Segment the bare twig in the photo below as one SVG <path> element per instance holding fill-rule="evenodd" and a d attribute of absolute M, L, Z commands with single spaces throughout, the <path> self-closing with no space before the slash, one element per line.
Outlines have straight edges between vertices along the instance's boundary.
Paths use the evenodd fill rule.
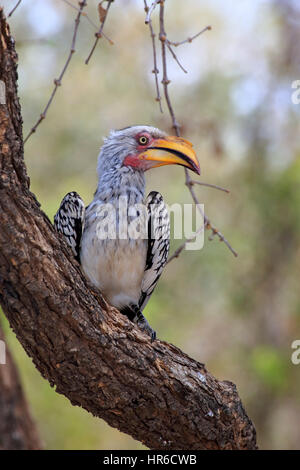
<path fill-rule="evenodd" d="M 94 44 L 86 60 L 85 59 L 85 64 L 88 64 L 90 59 L 93 54 L 99 40 L 102 36 L 106 37 L 108 39 L 106 35 L 103 32 L 104 25 L 112 2 L 114 1 L 112 0 L 108 0 L 108 4 L 106 9 L 106 13 L 103 18 L 101 22 L 99 30 L 95 33 L 95 37 L 96 37 Z M 113 43 L 109 38 L 110 43 L 113 44 Z"/>
<path fill-rule="evenodd" d="M 167 71 L 166 47 L 169 42 L 166 34 L 164 22 L 164 6 L 165 0 L 160 0 L 160 31 L 159 36 L 161 43 L 162 55 L 163 78 L 162 82 L 166 101 L 171 118 L 173 127 L 177 136 L 180 137 L 180 126 L 176 118 L 169 95 L 168 86 L 170 82 Z M 193 200 L 198 210 L 201 214 L 203 218 L 205 228 L 211 230 L 213 235 L 217 235 L 220 241 L 224 242 L 231 252 L 237 257 L 237 252 L 232 247 L 228 241 L 224 236 L 211 222 L 203 212 L 193 187 L 194 184 L 187 169 L 185 167 L 185 183 L 189 190 Z M 171 260 L 178 256 L 184 248 L 186 244 L 189 240 L 186 240 L 169 259 Z M 206 26 L 206 28 L 188 41 L 185 42 L 189 42 L 206 30 L 211 28 Z M 170 43 L 174 45 L 176 43 Z M 201 226 L 199 230 L 202 230 Z"/>
<path fill-rule="evenodd" d="M 159 104 L 160 111 L 163 112 L 161 101 L 161 97 L 158 78 L 159 71 L 157 65 L 157 56 L 156 51 L 155 36 L 152 24 L 152 20 L 149 16 L 148 24 L 150 32 L 152 42 L 153 56 L 154 67 L 152 71 L 155 77 L 156 94 L 156 98 L 155 99 Z M 147 13 L 149 10 L 146 0 L 144 0 L 145 12 Z"/>
<path fill-rule="evenodd" d="M 172 56 L 179 66 L 183 71 L 185 73 L 187 73 L 187 70 L 183 67 L 178 58 L 176 54 L 173 50 L 169 41 L 167 39 L 166 44 L 167 42 L 167 46 L 169 50 L 172 55 Z"/>
<path fill-rule="evenodd" d="M 197 197 L 194 190 L 193 185 L 190 184 L 191 179 L 190 175 L 187 170 L 186 168 L 185 170 L 186 181 L 185 183 L 189 189 L 190 192 L 198 210 L 201 214 L 203 218 L 204 222 L 204 225 L 206 229 L 211 230 L 213 236 L 214 236 L 217 235 L 220 241 L 224 242 L 225 244 L 233 254 L 237 258 L 238 254 L 233 248 L 228 241 L 220 231 L 212 224 L 210 220 L 203 212 L 200 205 Z M 212 240 L 213 237 L 209 236 L 209 240 Z"/>
<path fill-rule="evenodd" d="M 58 79 L 54 79 L 54 87 L 50 97 L 44 109 L 36 123 L 32 128 L 24 140 L 24 145 L 31 135 L 36 132 L 37 128 L 45 118 L 48 110 L 51 104 L 59 86 L 61 86 L 62 80 L 65 73 L 68 67 L 74 53 L 75 49 L 77 34 L 81 16 L 84 8 L 87 4 L 87 0 L 82 0 L 79 4 L 80 8 L 78 12 L 75 20 L 75 24 L 72 39 L 71 46 L 68 57 L 60 74 Z"/>
<path fill-rule="evenodd" d="M 203 225 L 192 235 L 194 236 L 185 239 L 184 241 L 174 252 L 168 259 L 167 264 L 171 262 L 173 259 L 178 258 L 181 253 L 185 248 L 187 244 L 188 243 L 194 240 L 199 233 L 204 229 L 204 225 Z"/>
<path fill-rule="evenodd" d="M 89 16 L 86 12 L 82 12 L 81 15 L 82 16 L 84 16 L 91 25 L 96 29 L 98 29 L 98 27 Z M 67 0 L 61 0 L 65 3 L 77 11 L 80 11 L 80 8 L 79 8 L 69 1 Z"/>
<path fill-rule="evenodd" d="M 11 17 L 14 12 L 18 7 L 20 4 L 22 0 L 18 0 L 18 1 L 11 11 L 9 12 L 8 17 L 8 18 Z"/>
<path fill-rule="evenodd" d="M 150 7 L 151 8 L 147 8 L 147 12 L 146 12 L 147 14 L 145 20 L 145 24 L 149 24 L 151 20 L 151 15 L 153 11 L 157 5 L 159 2 L 160 4 L 160 0 L 157 0 L 153 1 Z"/>
<path fill-rule="evenodd" d="M 162 81 L 164 92 L 165 97 L 169 112 L 171 116 L 172 122 L 172 126 L 174 129 L 177 136 L 180 136 L 180 126 L 176 119 L 169 95 L 168 88 L 170 81 L 168 78 L 167 70 L 166 47 L 166 42 L 167 38 L 164 25 L 164 0 L 162 0 L 160 4 L 160 29 L 159 38 L 161 42 L 162 52 L 162 57 L 163 77 Z"/>
<path fill-rule="evenodd" d="M 176 47 L 186 43 L 190 43 L 195 39 L 201 35 L 205 32 L 212 29 L 212 27 L 211 26 L 207 26 L 204 28 L 199 32 L 193 36 L 188 38 L 184 40 L 179 42 L 169 41 L 168 40 L 169 44 L 170 44 Z"/>
<path fill-rule="evenodd" d="M 85 17 L 90 24 L 96 29 L 98 29 L 98 25 L 92 20 L 86 12 L 82 12 L 81 15 L 81 16 Z M 78 11 L 80 11 L 80 9 L 67 0 L 62 0 L 63 2 L 67 4 L 74 9 Z M 115 43 L 102 31 L 102 36 L 112 45 Z"/>
<path fill-rule="evenodd" d="M 228 193 L 230 193 L 231 192 L 227 189 L 217 185 L 209 183 L 202 182 L 194 180 L 190 180 L 188 184 L 189 185 L 191 186 L 196 184 L 199 185 L 212 188 Z"/>

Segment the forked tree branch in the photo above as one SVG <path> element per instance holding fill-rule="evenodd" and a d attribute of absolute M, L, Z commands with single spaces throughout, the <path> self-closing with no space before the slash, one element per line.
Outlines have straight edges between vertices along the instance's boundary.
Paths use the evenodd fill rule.
<path fill-rule="evenodd" d="M 100 24 L 100 27 L 97 33 L 95 33 L 95 36 L 96 38 L 92 48 L 86 60 L 85 59 L 85 64 L 88 64 L 92 56 L 100 38 L 101 38 L 103 34 L 103 30 L 108 13 L 113 0 L 107 0 L 107 7 L 105 11 L 103 8 L 104 13 Z M 101 1 L 99 5 L 101 7 L 103 0 Z M 112 43 L 112 42 L 110 39 L 109 41 Z"/>
<path fill-rule="evenodd" d="M 149 25 L 150 34 L 152 43 L 153 57 L 153 64 L 154 66 L 152 72 L 153 73 L 155 78 L 156 96 L 155 100 L 159 103 L 160 112 L 163 112 L 161 101 L 161 97 L 159 84 L 158 77 L 159 72 L 157 64 L 157 60 L 156 41 L 155 42 L 156 35 L 154 34 L 154 30 L 152 24 L 151 16 L 149 16 L 148 20 L 144 22 Z M 149 8 L 146 0 L 144 0 L 144 8 L 147 15 L 148 17 L 149 9 Z"/>
<path fill-rule="evenodd" d="M 211 29 L 210 25 L 194 36 L 184 41 L 178 42 L 172 42 L 168 40 L 165 28 L 165 0 L 160 0 L 159 3 L 160 7 L 159 18 L 160 29 L 159 34 L 159 38 L 161 42 L 163 76 L 162 81 L 165 99 L 172 123 L 172 126 L 177 136 L 180 137 L 180 125 L 176 118 L 176 117 L 169 94 L 169 88 L 170 80 L 168 76 L 167 47 L 170 51 L 170 44 L 177 46 L 186 42 L 190 42 L 197 37 L 206 31 Z M 196 207 L 203 219 L 204 223 L 203 228 L 198 228 L 193 238 L 184 240 L 180 246 L 171 256 L 168 261 L 169 262 L 178 257 L 185 247 L 188 241 L 193 240 L 199 232 L 205 228 L 212 232 L 208 240 L 212 240 L 215 235 L 226 245 L 236 258 L 238 254 L 221 232 L 215 227 L 207 216 L 202 211 L 199 200 L 193 187 L 195 183 L 192 180 L 189 172 L 186 168 L 184 169 L 185 175 L 185 183 L 188 188 Z M 172 55 L 178 64 L 178 59 L 174 52 L 171 50 Z M 180 67 L 182 68 L 181 64 L 179 63 Z M 156 4 L 154 6 L 155 9 Z"/>
<path fill-rule="evenodd" d="M 23 157 L 22 126 L 21 112 L 17 92 L 16 53 L 2 10 L 0 10 L 0 78 L 6 85 L 6 105 L 0 104 L 0 226 L 0 302 L 7 317 L 19 340 L 41 374 L 74 405 L 80 406 L 153 449 L 256 449 L 255 430 L 242 405 L 234 384 L 214 378 L 202 364 L 190 358 L 175 346 L 159 340 L 151 344 L 150 339 L 124 316 L 108 305 L 98 292 L 90 286 L 66 244 L 60 239 L 29 188 L 29 183 Z"/>
<path fill-rule="evenodd" d="M 62 85 L 62 80 L 68 67 L 75 52 L 75 48 L 77 36 L 80 20 L 83 10 L 87 4 L 86 0 L 83 0 L 79 2 L 80 7 L 79 7 L 77 15 L 76 15 L 74 28 L 72 38 L 70 49 L 67 59 L 59 76 L 57 79 L 54 79 L 54 87 L 49 99 L 45 107 L 37 121 L 34 126 L 33 126 L 24 140 L 24 145 L 34 132 L 36 132 L 36 130 L 41 123 L 46 117 L 49 108 L 59 87 Z"/>
<path fill-rule="evenodd" d="M 63 78 L 71 62 L 73 55 L 76 51 L 75 47 L 77 40 L 77 36 L 81 17 L 85 17 L 92 26 L 97 29 L 96 25 L 84 11 L 84 9 L 87 5 L 87 0 L 82 0 L 78 1 L 79 7 L 77 7 L 68 0 L 61 0 L 63 1 L 78 12 L 76 16 L 72 37 L 70 49 L 66 61 L 58 78 L 54 79 L 54 86 L 50 96 L 44 109 L 34 125 L 30 130 L 24 140 L 24 145 L 30 137 L 35 133 L 37 129 L 44 120 L 56 94 L 58 89 L 62 84 Z M 85 62 L 87 65 L 95 49 L 99 39 L 104 36 L 111 45 L 115 44 L 113 42 L 103 31 L 104 24 L 107 16 L 108 11 L 113 0 L 108 0 L 108 5 L 103 18 L 100 22 L 100 29 L 95 34 L 96 39 L 87 59 Z M 19 4 L 18 3 L 8 16 L 12 14 Z"/>
<path fill-rule="evenodd" d="M 170 44 L 176 47 L 177 47 L 186 43 L 190 43 L 201 35 L 207 31 L 211 30 L 211 26 L 206 26 L 206 27 L 201 30 L 201 31 L 196 34 L 192 36 L 187 38 L 187 39 L 180 41 L 168 41 L 169 43 Z"/>

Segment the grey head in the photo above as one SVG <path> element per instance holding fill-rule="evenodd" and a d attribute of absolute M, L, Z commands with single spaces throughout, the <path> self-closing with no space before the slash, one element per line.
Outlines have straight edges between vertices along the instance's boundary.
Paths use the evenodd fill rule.
<path fill-rule="evenodd" d="M 99 177 L 105 173 L 115 171 L 124 166 L 124 160 L 127 156 L 135 154 L 139 151 L 139 147 L 138 136 L 145 134 L 149 134 L 153 139 L 164 138 L 167 134 L 156 127 L 139 125 L 137 126 L 132 126 L 117 130 L 111 130 L 109 135 L 105 139 L 98 158 L 98 164 L 97 169 Z M 137 167 L 136 170 L 140 170 Z"/>
<path fill-rule="evenodd" d="M 136 187 L 138 191 L 143 191 L 144 185 L 144 172 L 149 169 L 166 165 L 175 164 L 185 166 L 200 175 L 200 167 L 194 150 L 192 144 L 188 141 L 176 136 L 169 136 L 164 132 L 154 127 L 148 126 L 132 126 L 118 130 L 114 130 L 110 132 L 109 136 L 105 139 L 98 158 L 98 164 L 97 168 L 99 180 L 97 193 L 104 191 L 109 187 L 117 189 L 119 193 L 125 188 Z"/>

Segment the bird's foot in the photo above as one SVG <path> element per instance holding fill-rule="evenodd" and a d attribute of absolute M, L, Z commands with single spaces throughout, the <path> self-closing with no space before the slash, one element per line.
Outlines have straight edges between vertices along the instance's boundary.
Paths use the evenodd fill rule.
<path fill-rule="evenodd" d="M 143 331 L 148 335 L 150 336 L 152 343 L 156 338 L 156 332 L 153 330 L 144 316 L 137 305 L 133 304 L 129 306 L 121 309 L 121 313 L 125 315 L 132 321 Z"/>
<path fill-rule="evenodd" d="M 156 333 L 149 324 L 145 317 L 141 314 L 140 313 L 140 317 L 136 319 L 136 323 L 139 327 L 139 328 L 150 336 L 152 343 L 156 338 Z"/>

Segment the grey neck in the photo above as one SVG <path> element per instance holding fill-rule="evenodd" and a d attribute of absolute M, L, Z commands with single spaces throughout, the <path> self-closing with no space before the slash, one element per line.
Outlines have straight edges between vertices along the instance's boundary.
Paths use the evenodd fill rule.
<path fill-rule="evenodd" d="M 122 166 L 120 167 L 111 168 L 107 171 L 100 173 L 99 177 L 98 186 L 94 196 L 94 199 L 107 203 L 120 198 L 120 196 L 125 196 L 128 200 L 129 204 L 133 204 L 142 202 L 144 198 L 145 188 L 145 181 L 144 172 L 139 171 L 130 167 Z"/>
<path fill-rule="evenodd" d="M 119 142 L 116 142 L 112 139 L 106 139 L 99 155 L 97 168 L 98 176 L 98 186 L 94 196 L 94 200 L 107 203 L 120 198 L 120 196 L 126 196 L 130 204 L 142 202 L 144 198 L 145 186 L 145 181 L 144 172 L 135 169 L 129 166 L 124 166 L 123 161 L 128 153 L 128 149 L 120 147 Z"/>

